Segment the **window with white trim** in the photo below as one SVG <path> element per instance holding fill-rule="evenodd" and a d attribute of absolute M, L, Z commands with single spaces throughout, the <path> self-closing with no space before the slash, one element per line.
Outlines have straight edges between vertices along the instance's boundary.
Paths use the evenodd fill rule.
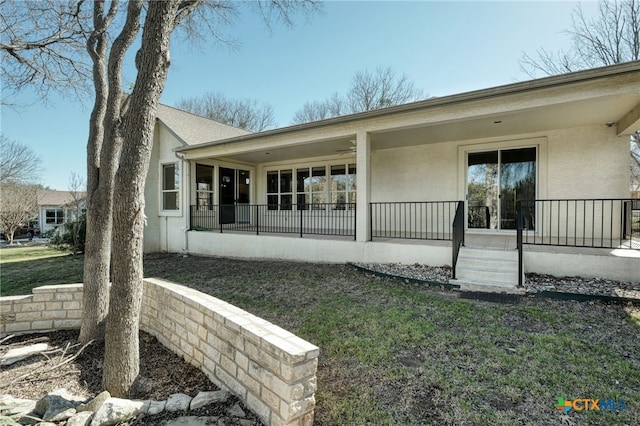
<path fill-rule="evenodd" d="M 196 164 L 196 200 L 197 210 L 212 210 L 214 203 L 214 166 L 200 164 Z"/>
<path fill-rule="evenodd" d="M 45 223 L 50 224 L 59 225 L 63 223 L 64 223 L 64 210 L 60 208 L 56 208 L 58 209 L 46 209 L 45 214 Z"/>
<path fill-rule="evenodd" d="M 180 181 L 179 164 L 177 163 L 165 164 L 162 165 L 162 210 L 179 210 L 179 198 Z"/>
<path fill-rule="evenodd" d="M 295 174 L 293 169 L 276 170 L 267 172 L 267 201 L 269 210 L 292 210 L 293 187 L 295 189 L 296 210 L 323 210 L 329 207 L 333 209 L 342 209 L 353 208 L 352 203 L 356 203 L 356 164 L 333 164 L 316 166 L 295 168 Z"/>

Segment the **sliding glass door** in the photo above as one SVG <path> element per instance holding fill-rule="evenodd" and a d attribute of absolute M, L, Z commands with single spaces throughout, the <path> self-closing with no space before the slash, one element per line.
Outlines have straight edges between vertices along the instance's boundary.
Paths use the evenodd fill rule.
<path fill-rule="evenodd" d="M 480 152 L 468 153 L 467 164 L 467 199 L 468 229 L 486 229 L 501 230 L 516 229 L 516 203 L 521 200 L 535 199 L 536 191 L 536 148 L 519 148 Z"/>

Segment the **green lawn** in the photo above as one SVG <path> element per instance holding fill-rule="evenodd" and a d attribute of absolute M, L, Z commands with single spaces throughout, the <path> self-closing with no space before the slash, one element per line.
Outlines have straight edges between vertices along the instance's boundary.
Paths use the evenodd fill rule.
<path fill-rule="evenodd" d="M 37 246 L 0 248 L 0 295 L 7 296 L 25 294 L 30 294 L 32 288 L 44 285 L 76 283 L 82 281 L 83 256 L 72 256 L 69 252 L 57 250 L 44 245 Z"/>
<path fill-rule="evenodd" d="M 458 293 L 361 274 L 344 265 L 315 265 L 303 263 L 268 261 L 264 262 L 176 255 L 151 255 L 145 257 L 145 274 L 184 284 L 228 301 L 289 330 L 320 347 L 316 419 L 318 425 L 355 424 L 512 425 L 562 424 L 561 413 L 554 408 L 559 396 L 569 400 L 581 398 L 625 400 L 626 410 L 618 412 L 569 412 L 573 425 L 640 425 L 640 316 L 638 307 L 528 298 L 517 304 L 500 304 L 457 299 Z M 55 258 L 46 274 L 53 280 L 62 281 L 72 267 L 60 268 L 56 265 L 71 258 Z M 32 261 L 6 263 L 2 262 L 3 288 L 6 268 L 22 264 L 22 270 L 31 270 Z M 78 282 L 79 274 L 65 282 Z"/>

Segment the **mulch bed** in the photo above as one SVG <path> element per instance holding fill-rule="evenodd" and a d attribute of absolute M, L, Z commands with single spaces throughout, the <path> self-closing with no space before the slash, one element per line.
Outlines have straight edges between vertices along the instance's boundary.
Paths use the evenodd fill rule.
<path fill-rule="evenodd" d="M 77 342 L 78 330 L 64 330 L 44 334 L 17 336 L 5 340 L 0 346 L 0 355 L 15 347 L 25 344 L 30 341 L 47 341 L 51 349 L 44 353 L 2 368 L 0 372 L 0 394 L 9 394 L 16 398 L 39 399 L 55 389 L 64 388 L 72 394 L 87 397 L 95 396 L 102 391 L 101 383 L 104 354 L 104 345 L 93 343 L 83 349 Z M 219 390 L 202 372 L 174 354 L 162 345 L 153 336 L 140 331 L 140 373 L 133 390 L 132 399 L 166 400 L 172 393 L 184 393 L 194 397 L 201 391 Z M 261 424 L 257 417 L 233 395 L 224 403 L 206 406 L 193 411 L 172 413 L 164 412 L 158 415 L 144 417 L 133 421 L 131 425 L 156 425 L 167 419 L 184 415 L 197 416 L 225 416 L 227 409 L 238 403 L 247 415 L 246 420 L 251 420 L 257 425 Z"/>

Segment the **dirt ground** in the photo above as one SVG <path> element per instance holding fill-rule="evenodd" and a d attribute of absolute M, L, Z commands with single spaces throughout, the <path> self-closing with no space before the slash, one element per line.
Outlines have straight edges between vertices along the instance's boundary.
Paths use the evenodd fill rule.
<path fill-rule="evenodd" d="M 0 346 L 0 355 L 15 347 L 29 343 L 44 342 L 49 343 L 50 349 L 44 353 L 13 364 L 0 370 L 0 394 L 9 394 L 15 398 L 39 399 L 51 391 L 62 388 L 77 396 L 92 397 L 101 392 L 102 363 L 104 358 L 104 345 L 93 343 L 84 348 L 77 343 L 78 331 L 66 330 L 45 334 L 18 336 L 5 340 Z M 185 393 L 194 397 L 201 391 L 209 391 L 218 389 L 201 371 L 190 365 L 160 344 L 153 336 L 140 331 L 140 375 L 137 381 L 132 398 L 137 399 L 165 400 L 172 393 Z M 253 420 L 257 425 L 261 424 L 253 413 L 240 403 L 236 397 L 231 397 L 224 403 L 209 406 L 189 412 L 189 415 L 208 416 L 223 416 L 228 408 L 238 403 L 247 415 L 247 420 Z M 180 416 L 185 414 L 181 412 L 155 415 L 133 421 L 131 425 L 157 425 L 163 420 Z"/>

